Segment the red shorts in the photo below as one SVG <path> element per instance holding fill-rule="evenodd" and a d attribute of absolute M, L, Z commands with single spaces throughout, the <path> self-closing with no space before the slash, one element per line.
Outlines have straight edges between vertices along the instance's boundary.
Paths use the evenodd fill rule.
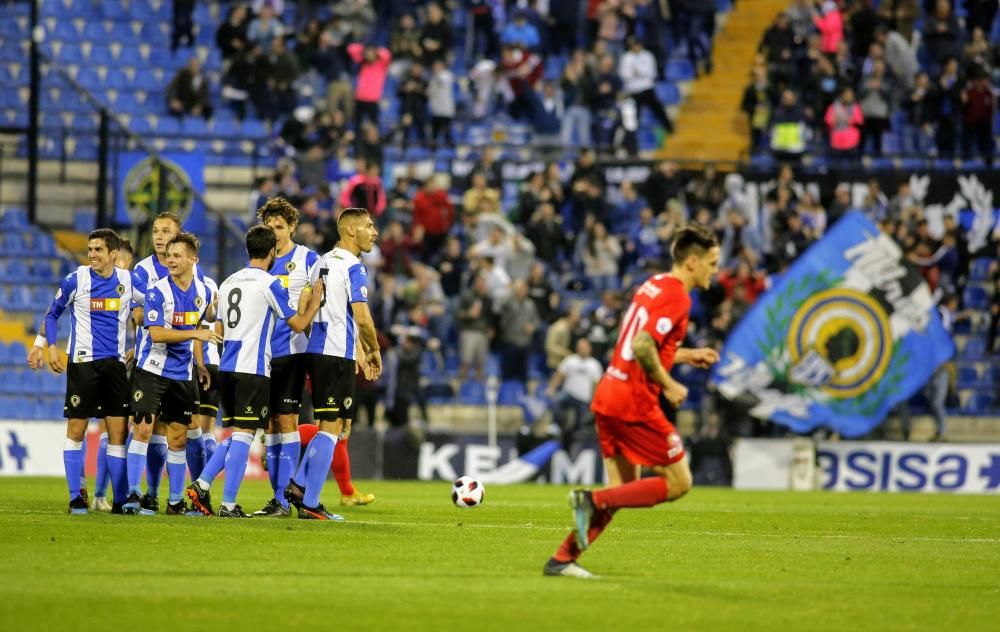
<path fill-rule="evenodd" d="M 628 422 L 596 413 L 594 417 L 603 458 L 610 458 L 621 455 L 634 464 L 648 466 L 666 466 L 681 461 L 685 456 L 685 450 L 681 439 L 674 426 L 663 416 L 646 421 Z"/>

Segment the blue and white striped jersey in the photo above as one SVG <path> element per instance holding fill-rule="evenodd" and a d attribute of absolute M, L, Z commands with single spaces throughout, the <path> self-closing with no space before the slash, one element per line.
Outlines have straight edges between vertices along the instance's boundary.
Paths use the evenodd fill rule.
<path fill-rule="evenodd" d="M 223 323 L 224 331 L 223 351 L 219 371 L 250 374 L 270 377 L 271 343 L 276 314 L 282 320 L 292 317 L 296 312 L 291 306 L 288 292 L 282 285 L 281 281 L 260 268 L 248 267 L 233 274 L 225 280 L 219 290 L 218 318 Z"/>
<path fill-rule="evenodd" d="M 291 309 L 298 311 L 299 298 L 304 288 L 308 285 L 311 271 L 320 257 L 317 253 L 302 245 L 295 245 L 290 252 L 280 257 L 276 258 L 270 272 L 281 281 L 282 285 L 288 292 Z M 272 357 L 282 357 L 306 352 L 309 337 L 304 333 L 294 333 L 284 320 L 279 320 L 275 325 L 271 343 Z"/>
<path fill-rule="evenodd" d="M 310 280 L 313 284 L 322 277 L 325 284 L 325 299 L 312 324 L 306 352 L 326 355 L 354 360 L 356 356 L 355 342 L 357 338 L 357 326 L 353 316 L 352 303 L 367 302 L 368 293 L 366 268 L 359 258 L 348 251 L 338 247 L 323 255 L 313 269 Z"/>
<path fill-rule="evenodd" d="M 58 329 L 57 320 L 70 305 L 70 315 L 72 326 L 67 352 L 71 363 L 80 363 L 109 358 L 124 360 L 128 317 L 133 292 L 131 274 L 126 270 L 113 267 L 113 273 L 107 278 L 101 276 L 89 266 L 81 266 L 64 278 L 45 317 L 46 342 L 51 345 L 56 343 Z"/>
<path fill-rule="evenodd" d="M 220 363 L 220 358 L 219 345 L 212 343 L 206 343 L 204 346 L 204 361 L 206 365 L 213 365 L 218 366 Z M 208 288 L 213 299 L 218 295 L 218 287 L 214 279 L 206 276 L 202 279 Z M 205 321 L 210 328 L 214 327 L 215 319 Z"/>
<path fill-rule="evenodd" d="M 139 351 L 137 358 L 137 367 L 169 379 L 183 381 L 192 379 L 193 340 L 177 343 L 153 343 L 147 328 L 155 326 L 178 330 L 193 330 L 203 321 L 207 310 L 212 301 L 210 290 L 200 279 L 194 278 L 186 291 L 179 288 L 170 276 L 158 281 L 147 290 L 144 302 L 144 319 Z"/>

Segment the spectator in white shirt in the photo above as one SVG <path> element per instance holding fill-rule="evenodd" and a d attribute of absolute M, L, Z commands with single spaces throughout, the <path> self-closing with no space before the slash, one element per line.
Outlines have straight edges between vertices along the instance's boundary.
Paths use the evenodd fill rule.
<path fill-rule="evenodd" d="M 584 423 L 590 420 L 590 404 L 594 391 L 604 372 L 600 362 L 593 357 L 590 342 L 584 337 L 576 342 L 575 352 L 562 360 L 547 389 L 547 395 L 553 399 L 553 430 L 558 429 L 562 434 L 564 446 L 568 446 L 576 432 L 584 427 Z"/>
<path fill-rule="evenodd" d="M 619 74 L 623 83 L 623 92 L 634 100 L 640 114 L 643 107 L 649 108 L 660 124 L 668 132 L 673 132 L 673 125 L 665 108 L 658 98 L 655 91 L 655 84 L 657 76 L 657 67 L 655 58 L 652 53 L 645 49 L 641 41 L 633 36 L 628 39 L 628 50 L 622 55 L 619 65 Z"/>
<path fill-rule="evenodd" d="M 442 143 L 446 147 L 453 144 L 452 131 L 452 122 L 456 113 L 456 107 L 454 95 L 454 76 L 443 59 L 434 61 L 427 90 L 432 129 L 431 138 L 431 147 L 437 147 L 439 138 L 443 136 Z"/>

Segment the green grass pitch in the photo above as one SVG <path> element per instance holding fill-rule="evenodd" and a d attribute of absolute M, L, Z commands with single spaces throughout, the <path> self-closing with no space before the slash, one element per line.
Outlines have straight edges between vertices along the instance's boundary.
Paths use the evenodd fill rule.
<path fill-rule="evenodd" d="M 624 510 L 581 562 L 602 578 L 594 581 L 542 577 L 541 567 L 571 525 L 565 488 L 530 485 L 489 487 L 484 506 L 466 511 L 451 506 L 449 483 L 367 482 L 360 487 L 379 496 L 374 506 L 343 509 L 347 524 L 307 522 L 295 519 L 230 521 L 212 519 L 65 514 L 65 485 L 58 479 L 0 479 L 0 630 L 103 630 L 128 627 L 145 631 L 194 629 L 503 630 L 619 629 L 624 630 L 1000 630 L 1000 497 L 743 492 L 698 488 L 679 502 L 647 510 Z M 264 482 L 247 482 L 240 499 L 250 511 L 263 504 L 269 492 Z M 335 498 L 332 480 L 325 496 Z"/>

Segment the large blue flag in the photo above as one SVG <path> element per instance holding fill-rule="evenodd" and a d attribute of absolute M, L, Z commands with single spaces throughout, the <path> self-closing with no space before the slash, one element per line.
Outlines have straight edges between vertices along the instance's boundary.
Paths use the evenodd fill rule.
<path fill-rule="evenodd" d="M 713 377 L 721 394 L 733 401 L 745 403 L 753 416 L 781 424 L 802 433 L 824 425 L 848 437 L 864 435 L 880 423 L 895 404 L 908 398 L 925 385 L 935 370 L 955 354 L 954 342 L 943 327 L 928 286 L 918 272 L 906 262 L 899 246 L 861 213 L 854 212 L 843 216 L 821 240 L 809 248 L 767 293 L 762 296 L 729 335 Z"/>

